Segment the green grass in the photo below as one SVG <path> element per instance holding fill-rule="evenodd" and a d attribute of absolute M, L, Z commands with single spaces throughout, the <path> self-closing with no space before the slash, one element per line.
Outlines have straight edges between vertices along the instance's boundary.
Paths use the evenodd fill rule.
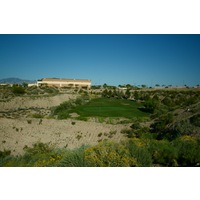
<path fill-rule="evenodd" d="M 142 105 L 133 101 L 125 100 L 102 98 L 96 98 L 98 99 L 93 99 L 88 103 L 87 104 L 78 106 L 69 111 L 72 113 L 75 112 L 79 114 L 82 117 L 119 117 L 131 119 L 134 118 L 139 118 L 148 117 L 148 114 L 143 112 L 137 109 Z"/>

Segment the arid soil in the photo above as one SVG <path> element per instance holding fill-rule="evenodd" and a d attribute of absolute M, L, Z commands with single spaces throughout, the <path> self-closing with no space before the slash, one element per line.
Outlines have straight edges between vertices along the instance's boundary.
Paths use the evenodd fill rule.
<path fill-rule="evenodd" d="M 39 142 L 48 143 L 56 147 L 61 147 L 73 149 L 74 148 L 79 147 L 84 144 L 87 145 L 92 145 L 96 144 L 100 141 L 106 139 L 111 139 L 115 141 L 119 141 L 124 137 L 121 133 L 121 129 L 128 127 L 128 125 L 114 125 L 89 121 L 88 122 L 75 120 L 76 119 L 59 120 L 48 118 L 48 112 L 45 113 L 44 118 L 40 119 L 34 118 L 30 116 L 35 110 L 41 113 L 41 110 L 49 111 L 50 107 L 56 106 L 65 101 L 71 98 L 72 100 L 77 95 L 63 94 L 51 97 L 39 97 L 34 99 L 29 97 L 16 97 L 10 101 L 6 102 L 0 102 L 0 144 L 0 151 L 7 150 L 11 150 L 11 154 L 14 155 L 23 154 L 24 152 L 23 148 L 26 146 L 31 147 L 33 143 Z"/>
<path fill-rule="evenodd" d="M 61 103 L 70 99 L 75 99 L 77 96 L 77 94 L 58 94 L 58 95 L 50 97 L 15 97 L 12 99 L 6 102 L 0 102 L 0 111 L 4 111 L 20 109 L 31 108 L 35 107 L 38 108 L 48 108 L 59 105 Z"/>

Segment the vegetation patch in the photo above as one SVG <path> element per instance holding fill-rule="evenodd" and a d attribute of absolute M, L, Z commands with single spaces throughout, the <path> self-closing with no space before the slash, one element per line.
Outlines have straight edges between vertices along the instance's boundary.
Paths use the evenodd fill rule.
<path fill-rule="evenodd" d="M 71 125 L 77 127 L 80 125 L 74 119 L 88 120 L 102 123 L 119 124 L 126 124 L 126 126 L 120 125 L 121 133 L 125 136 L 122 141 L 117 143 L 112 141 L 112 138 L 119 138 L 117 134 L 119 130 L 113 126 L 108 131 L 102 130 L 97 130 L 93 133 L 87 135 L 98 144 L 94 146 L 89 146 L 71 150 L 66 146 L 60 149 L 55 149 L 47 144 L 39 143 L 35 144 L 31 147 L 24 147 L 25 155 L 17 156 L 12 156 L 11 151 L 6 149 L 0 152 L 0 166 L 75 166 L 79 167 L 88 166 L 110 166 L 145 166 L 200 166 L 200 94 L 199 90 L 140 90 L 134 90 L 122 91 L 111 88 L 97 95 L 92 95 L 85 92 L 79 91 L 82 95 L 75 100 L 69 100 L 52 109 L 52 116 L 61 119 L 72 118 Z M 42 118 L 46 115 L 37 108 L 31 108 L 30 117 L 41 118 L 37 120 L 38 124 L 42 124 Z M 8 117 L 15 116 L 24 116 L 24 109 L 21 108 L 16 110 L 1 113 Z M 79 131 L 74 134 L 76 144 L 81 144 L 78 142 L 84 142 L 84 135 Z M 37 89 L 40 94 L 44 92 L 51 94 L 52 91 L 45 87 Z M 12 131 L 20 134 L 23 128 L 11 125 Z M 5 96 L 11 98 L 10 94 L 16 96 L 11 87 Z M 1 145 L 6 147 L 9 141 L 2 137 Z M 27 118 L 26 123 L 31 125 L 33 119 Z M 59 131 L 54 134 L 60 138 L 61 134 Z M 29 95 L 27 88 L 23 87 L 26 91 L 25 96 Z M 32 116 L 36 111 L 38 114 Z M 12 148 L 12 153 L 16 150 Z"/>
<path fill-rule="evenodd" d="M 34 118 L 44 118 L 44 116 L 42 114 L 36 113 L 31 116 Z"/>
<path fill-rule="evenodd" d="M 100 117 L 107 118 L 105 117 L 114 118 L 120 118 L 118 117 L 132 119 L 136 117 L 139 118 L 147 117 L 149 115 L 146 113 L 142 112 L 137 108 L 140 107 L 140 104 L 136 102 L 127 100 L 110 98 L 95 98 L 97 99 L 92 99 L 91 101 L 84 105 L 80 105 L 73 108 L 70 112 L 74 112 L 78 113 L 81 117 Z"/>
<path fill-rule="evenodd" d="M 190 136 L 182 136 L 172 141 L 143 138 L 131 138 L 118 143 L 106 140 L 99 139 L 97 145 L 93 146 L 83 146 L 80 148 L 72 150 L 64 148 L 60 149 L 53 148 L 52 146 L 40 142 L 35 144 L 31 147 L 24 146 L 25 155 L 15 156 L 10 155 L 11 151 L 8 150 L 0 151 L 0 166 L 12 166 L 10 167 L 19 166 L 40 167 L 44 166 L 81 167 L 130 167 L 139 166 L 143 167 L 160 166 L 181 166 L 199 166 L 200 160 L 200 140 Z"/>
<path fill-rule="evenodd" d="M 98 119 L 98 122 L 102 123 L 104 122 L 113 124 L 117 122 L 121 124 L 121 118 L 125 120 L 122 123 L 127 122 L 131 122 L 125 119 L 136 119 L 134 118 L 142 119 L 146 118 L 145 119 L 149 117 L 149 114 L 141 111 L 137 108 L 141 106 L 141 103 L 139 103 L 132 101 L 124 99 L 106 98 L 99 98 L 91 99 L 87 96 L 83 96 L 73 100 L 67 101 L 61 104 L 53 109 L 52 113 L 55 117 L 56 115 L 58 119 L 66 119 L 70 117 L 73 113 L 77 113 L 78 117 L 75 118 L 77 119 L 86 121 L 90 118 L 93 118 Z"/>
<path fill-rule="evenodd" d="M 16 85 L 13 85 L 12 90 L 13 93 L 17 95 L 20 95 L 25 94 L 25 90 L 24 87 Z"/>

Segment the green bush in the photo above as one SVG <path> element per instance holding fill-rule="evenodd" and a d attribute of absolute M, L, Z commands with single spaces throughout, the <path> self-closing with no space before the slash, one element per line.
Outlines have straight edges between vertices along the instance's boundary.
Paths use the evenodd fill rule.
<path fill-rule="evenodd" d="M 150 152 L 149 152 L 147 147 L 146 142 L 140 139 L 135 138 L 133 139 L 129 139 L 125 144 L 127 148 L 128 148 L 131 156 L 135 159 L 136 159 L 138 166 L 146 167 L 148 166 L 152 166 L 152 160 Z"/>
<path fill-rule="evenodd" d="M 83 121 L 88 121 L 88 118 L 87 117 L 79 116 L 75 119 Z"/>
<path fill-rule="evenodd" d="M 33 166 L 37 167 L 48 166 L 57 166 L 59 162 L 62 158 L 62 156 L 60 152 L 58 152 L 51 147 L 48 143 L 44 143 L 38 142 L 34 144 L 32 145 L 34 146 L 30 147 L 25 146 L 24 149 L 25 153 L 21 158 L 20 164 L 21 163 L 23 163 L 24 166 Z"/>
<path fill-rule="evenodd" d="M 23 94 L 25 93 L 25 89 L 21 86 L 13 85 L 12 90 L 13 93 L 18 95 Z"/>
<path fill-rule="evenodd" d="M 36 113 L 31 116 L 34 118 L 43 118 L 44 116 L 40 114 Z"/>
<path fill-rule="evenodd" d="M 137 130 L 141 128 L 140 123 L 139 122 L 135 122 L 129 127 L 135 130 Z"/>
<path fill-rule="evenodd" d="M 101 137 L 102 135 L 102 133 L 100 133 L 99 132 L 98 137 Z"/>
<path fill-rule="evenodd" d="M 144 103 L 144 107 L 142 107 L 138 108 L 142 111 L 150 113 L 154 113 L 155 109 L 158 107 L 159 103 L 159 102 L 153 99 L 146 99 L 146 101 Z M 148 97 L 143 97 L 146 98 Z"/>
<path fill-rule="evenodd" d="M 69 118 L 70 115 L 69 114 L 67 111 L 61 111 L 63 112 L 59 112 L 58 115 L 58 119 L 65 119 Z"/>
<path fill-rule="evenodd" d="M 87 166 L 94 167 L 120 167 L 137 166 L 137 161 L 132 157 L 131 156 L 128 149 L 123 145 L 112 142 L 104 141 L 105 142 L 100 142 L 98 145 L 88 148 L 84 151 L 85 155 L 85 161 Z"/>
<path fill-rule="evenodd" d="M 27 120 L 27 123 L 30 124 L 32 123 L 32 120 Z"/>
<path fill-rule="evenodd" d="M 196 166 L 199 162 L 200 164 L 200 141 L 195 139 L 190 136 L 183 136 L 173 141 L 173 146 L 177 149 L 178 153 L 178 162 L 179 166 Z"/>
<path fill-rule="evenodd" d="M 52 148 L 46 143 L 38 142 L 32 145 L 34 146 L 31 147 L 25 146 L 24 149 L 25 153 L 26 151 L 26 154 L 33 155 L 43 153 L 48 153 L 52 151 Z"/>
<path fill-rule="evenodd" d="M 86 95 L 76 98 L 77 99 L 73 102 L 77 105 L 84 105 L 87 101 L 91 100 L 90 99 L 88 95 Z"/>
<path fill-rule="evenodd" d="M 129 129 L 125 128 L 126 129 L 123 129 L 122 128 L 121 133 L 126 135 L 128 138 L 132 138 L 136 136 L 134 130 L 133 129 Z"/>
<path fill-rule="evenodd" d="M 62 156 L 51 148 L 48 144 L 44 144 L 44 143 L 39 142 L 30 147 L 25 146 L 24 148 L 25 154 L 20 156 L 8 156 L 4 159 L 3 166 L 19 167 L 29 167 L 38 166 L 36 167 L 45 166 L 57 166 L 59 161 L 60 159 L 61 161 Z"/>
<path fill-rule="evenodd" d="M 58 119 L 67 119 L 69 116 L 69 111 L 72 107 L 73 106 L 71 101 L 66 101 L 68 102 L 65 102 L 56 107 L 53 112 L 53 115 L 57 115 L 58 117 Z"/>
<path fill-rule="evenodd" d="M 52 113 L 54 114 L 52 115 L 57 115 L 58 117 L 58 119 L 65 119 L 69 118 L 70 109 L 71 111 L 73 107 L 74 108 L 78 105 L 84 105 L 88 100 L 88 96 L 82 96 L 84 97 L 80 97 L 75 100 L 71 100 L 61 103 L 60 105 L 53 109 Z"/>
<path fill-rule="evenodd" d="M 176 124 L 175 129 L 176 127 L 176 130 L 180 136 L 183 135 L 181 136 L 186 135 L 190 135 L 194 133 L 195 131 L 194 132 L 194 127 L 190 121 L 188 120 L 184 120 Z"/>
<path fill-rule="evenodd" d="M 177 166 L 178 153 L 176 147 L 172 146 L 170 142 L 166 140 L 160 140 L 162 141 L 154 140 L 150 140 L 148 150 L 149 148 L 149 152 L 152 156 L 152 160 L 154 165 L 165 166 Z"/>
<path fill-rule="evenodd" d="M 200 127 L 200 114 L 198 114 L 190 118 L 190 123 L 191 123 L 196 126 Z"/>
<path fill-rule="evenodd" d="M 200 163 L 200 140 L 190 136 L 182 136 L 172 141 L 164 140 L 159 140 L 143 138 L 135 138 L 124 140 L 123 142 L 117 143 L 110 141 L 99 141 L 99 144 L 91 147 L 81 146 L 83 147 L 74 150 L 58 149 L 53 148 L 47 144 L 39 142 L 30 147 L 24 146 L 25 154 L 21 156 L 11 156 L 9 150 L 0 151 L 0 166 L 12 166 L 10 167 L 19 166 L 50 167 L 50 166 L 73 167 L 128 167 L 137 166 L 141 167 L 156 166 L 198 166 Z"/>
<path fill-rule="evenodd" d="M 161 118 L 159 118 L 152 123 L 150 127 L 151 128 L 151 132 L 153 133 L 157 133 L 157 139 L 165 139 L 163 138 L 171 140 L 178 135 L 171 135 L 167 127 L 168 127 L 168 126 L 173 120 L 173 114 L 171 113 L 166 113 L 168 114 L 164 114 L 159 117 Z"/>
<path fill-rule="evenodd" d="M 9 150 L 3 150 L 5 151 L 0 151 L 0 158 L 4 158 L 10 155 L 11 151 Z"/>
<path fill-rule="evenodd" d="M 55 115 L 60 113 L 61 112 L 71 109 L 72 105 L 73 104 L 69 101 L 67 101 L 60 104 L 60 105 L 55 108 L 54 113 Z"/>
<path fill-rule="evenodd" d="M 84 155 L 84 151 L 85 147 L 83 145 L 81 148 L 74 150 L 68 150 L 65 152 L 63 157 L 59 164 L 59 166 L 64 167 L 85 167 L 86 165 Z"/>

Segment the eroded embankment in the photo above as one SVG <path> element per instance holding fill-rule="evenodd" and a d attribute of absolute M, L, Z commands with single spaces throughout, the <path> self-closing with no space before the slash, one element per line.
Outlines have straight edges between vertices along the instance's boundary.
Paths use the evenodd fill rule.
<path fill-rule="evenodd" d="M 79 121 L 71 119 L 66 120 L 44 119 L 22 119 L 14 119 L 0 118 L 0 144 L 0 151 L 7 149 L 11 150 L 12 155 L 22 154 L 24 153 L 23 149 L 26 145 L 30 147 L 37 142 L 49 143 L 57 147 L 63 148 L 63 147 L 72 149 L 79 147 L 84 144 L 87 145 L 92 145 L 96 144 L 100 141 L 106 139 L 111 139 L 115 141 L 120 141 L 124 137 L 120 130 L 129 125 L 114 125 L 102 123 L 93 122 L 89 122 Z"/>

